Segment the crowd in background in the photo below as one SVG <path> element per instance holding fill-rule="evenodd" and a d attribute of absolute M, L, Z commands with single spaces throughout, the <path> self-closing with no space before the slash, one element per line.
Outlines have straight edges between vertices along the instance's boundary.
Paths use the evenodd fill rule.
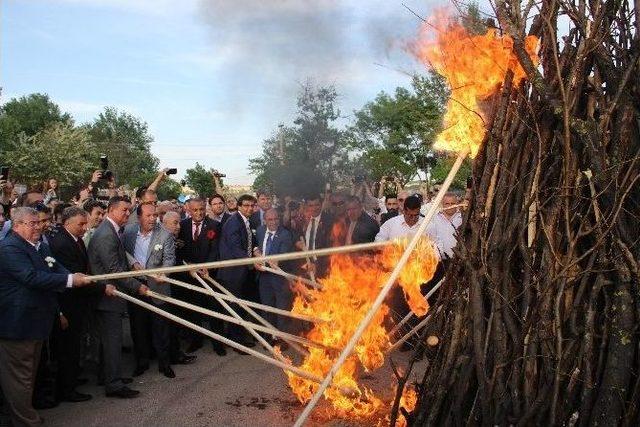
<path fill-rule="evenodd" d="M 146 374 L 155 359 L 159 374 L 174 379 L 176 365 L 196 363 L 197 351 L 209 342 L 217 356 L 226 356 L 227 348 L 220 342 L 176 325 L 162 317 L 117 297 L 116 291 L 125 292 L 248 347 L 255 347 L 255 340 L 242 327 L 170 305 L 157 295 L 170 296 L 223 313 L 224 309 L 209 296 L 169 284 L 164 276 L 150 276 L 92 282 L 89 275 L 252 257 L 395 239 L 415 234 L 430 206 L 432 193 L 403 190 L 398 181 L 382 180 L 374 197 L 374 188 L 362 180 L 354 181 L 352 188 L 298 198 L 282 195 L 277 198 L 265 191 L 235 196 L 226 194 L 215 175 L 216 193 L 175 200 L 158 200 L 157 189 L 167 174 L 164 169 L 149 186 L 137 189 L 129 198 L 110 176 L 105 189 L 97 190 L 104 177 L 99 170 L 67 201 L 61 199 L 56 179 L 49 179 L 43 186 L 30 188 L 18 195 L 17 186 L 8 179 L 0 179 L 0 379 L 5 410 L 15 425 L 38 425 L 43 421 L 36 409 L 50 408 L 64 402 L 83 402 L 93 397 L 80 391 L 92 373 L 105 389 L 106 397 L 133 398 L 140 393 L 129 386 L 133 378 Z M 296 286 L 257 264 L 198 272 L 218 280 L 232 295 L 285 310 L 291 310 Z M 445 264 L 454 254 L 457 227 L 461 225 L 465 196 L 447 192 L 427 230 Z M 316 280 L 326 275 L 330 264 L 326 256 L 309 260 L 271 263 L 267 266 Z M 282 316 L 266 313 L 265 318 L 282 331 L 297 333 L 301 327 Z M 123 372 L 122 352 L 131 350 L 135 363 L 133 372 Z M 123 319 L 128 319 L 133 348 L 123 347 Z M 169 277 L 199 286 L 200 282 L 188 273 L 176 273 Z M 287 343 L 266 334 L 264 339 L 286 351 Z M 408 308 L 394 300 L 394 313 L 402 317 Z"/>

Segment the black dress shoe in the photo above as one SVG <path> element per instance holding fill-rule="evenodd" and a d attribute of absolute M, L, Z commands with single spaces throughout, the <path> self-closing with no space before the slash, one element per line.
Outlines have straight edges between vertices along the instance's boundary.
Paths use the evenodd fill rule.
<path fill-rule="evenodd" d="M 214 351 L 217 355 L 222 356 L 226 356 L 227 354 L 227 352 L 224 346 L 214 346 Z"/>
<path fill-rule="evenodd" d="M 36 409 L 41 410 L 49 409 L 57 407 L 59 404 L 59 402 L 51 398 L 45 398 L 34 401 L 32 406 Z"/>
<path fill-rule="evenodd" d="M 61 401 L 68 402 L 83 402 L 92 399 L 92 395 L 88 394 L 81 393 L 74 390 L 74 391 L 71 392 L 67 394 L 62 397 Z"/>
<path fill-rule="evenodd" d="M 176 377 L 175 373 L 170 366 L 166 366 L 168 367 L 160 368 L 159 367 L 159 372 L 161 372 L 165 377 L 170 378 L 174 378 Z"/>
<path fill-rule="evenodd" d="M 108 397 L 114 397 L 126 399 L 129 398 L 133 398 L 137 397 L 140 393 L 139 391 L 135 390 L 133 390 L 125 386 L 120 389 L 116 391 L 111 392 L 107 392 L 106 395 Z"/>
<path fill-rule="evenodd" d="M 149 365 L 148 364 L 146 365 L 142 365 L 136 366 L 136 367 L 132 374 L 133 377 L 137 377 L 141 375 L 149 369 Z"/>
<path fill-rule="evenodd" d="M 173 360 L 172 359 L 171 364 L 180 364 L 185 365 L 193 363 L 197 358 L 197 356 L 195 355 L 183 355 L 178 358 L 179 359 Z"/>

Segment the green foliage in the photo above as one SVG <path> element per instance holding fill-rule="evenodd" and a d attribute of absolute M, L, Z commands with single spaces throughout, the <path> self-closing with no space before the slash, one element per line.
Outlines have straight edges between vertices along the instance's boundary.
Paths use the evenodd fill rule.
<path fill-rule="evenodd" d="M 256 176 L 253 188 L 269 190 L 279 195 L 290 195 L 296 197 L 306 197 L 319 194 L 327 182 L 333 185 L 347 181 L 351 175 L 353 161 L 349 157 L 344 133 L 337 128 L 335 123 L 341 115 L 336 105 L 337 93 L 333 86 L 315 87 L 310 83 L 305 83 L 298 97 L 298 112 L 292 126 L 281 125 L 274 135 L 263 141 L 263 150 L 260 156 L 250 159 L 250 169 Z"/>
<path fill-rule="evenodd" d="M 483 20 L 479 6 L 476 2 L 473 2 L 468 4 L 465 10 L 461 12 L 460 20 L 462 24 L 468 32 L 468 33 L 472 35 L 476 35 L 485 34 L 488 28 L 487 23 Z"/>
<path fill-rule="evenodd" d="M 451 169 L 458 155 L 454 154 L 444 154 L 439 156 L 436 163 L 431 172 L 432 174 L 431 180 L 435 183 L 442 183 Z M 453 190 L 462 190 L 466 189 L 466 179 L 472 175 L 472 161 L 467 158 L 463 163 L 452 183 L 450 188 Z"/>
<path fill-rule="evenodd" d="M 97 161 L 92 143 L 86 130 L 73 127 L 70 122 L 53 124 L 41 131 L 30 137 L 22 136 L 15 145 L 14 149 L 5 153 L 5 162 L 11 166 L 11 177 L 17 181 L 32 184 L 41 183 L 51 177 L 55 177 L 58 181 L 61 188 L 74 188 L 80 183 L 87 183 Z"/>
<path fill-rule="evenodd" d="M 180 183 L 170 178 L 166 178 L 160 185 L 157 190 L 159 200 L 166 200 L 177 199 L 181 192 L 181 187 Z"/>
<path fill-rule="evenodd" d="M 202 197 L 210 197 L 215 191 L 212 174 L 200 164 L 196 163 L 195 167 L 186 170 L 185 178 L 186 184 Z"/>
<path fill-rule="evenodd" d="M 428 77 L 414 77 L 411 90 L 398 87 L 393 95 L 382 92 L 373 101 L 368 103 L 360 110 L 355 112 L 356 121 L 349 129 L 349 144 L 359 153 L 361 165 L 370 174 L 370 178 L 378 180 L 383 176 L 393 174 L 401 176 L 405 181 L 410 180 L 419 169 L 419 159 L 427 153 L 440 129 L 448 91 L 441 78 L 432 75 Z"/>
<path fill-rule="evenodd" d="M 109 169 L 113 171 L 119 185 L 127 184 L 133 188 L 150 184 L 158 168 L 159 160 L 150 152 L 150 146 L 154 138 L 149 134 L 146 122 L 126 112 L 120 112 L 112 107 L 107 107 L 88 127 L 89 134 L 95 146 L 97 156 L 101 154 L 107 155 L 109 162 Z M 96 163 L 96 169 L 100 165 Z"/>
<path fill-rule="evenodd" d="M 48 95 L 36 93 L 21 97 L 18 99 L 14 98 L 9 101 L 0 108 L 0 161 L 6 162 L 4 155 L 14 149 L 20 137 L 30 137 L 41 131 L 50 125 L 58 123 L 65 123 L 72 125 L 73 123 L 70 115 L 66 113 L 62 113 L 57 105 L 51 101 Z"/>

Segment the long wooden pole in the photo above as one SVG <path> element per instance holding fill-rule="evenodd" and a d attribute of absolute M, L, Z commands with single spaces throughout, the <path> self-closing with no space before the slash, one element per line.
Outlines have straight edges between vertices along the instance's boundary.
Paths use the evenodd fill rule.
<path fill-rule="evenodd" d="M 223 336 L 219 335 L 200 326 L 187 321 L 177 316 L 167 312 L 153 305 L 116 290 L 113 294 L 132 303 L 147 309 L 159 315 L 203 334 L 211 338 L 219 341 L 231 347 L 239 350 L 256 357 L 268 363 L 272 364 L 308 380 L 318 383 L 322 382 L 322 378 L 316 376 L 288 363 L 272 358 L 253 349 L 237 343 Z M 353 391 L 344 389 L 344 393 L 348 395 Z"/>
<path fill-rule="evenodd" d="M 410 311 L 388 334 L 391 338 L 400 328 L 414 316 L 414 312 Z M 444 278 L 435 285 L 431 289 L 424 298 L 427 300 L 437 291 L 444 281 Z"/>
<path fill-rule="evenodd" d="M 293 281 L 299 281 L 315 289 L 322 289 L 322 286 L 316 282 L 302 277 L 297 276 L 279 269 L 272 268 L 265 265 L 266 266 L 261 266 L 262 271 L 269 272 L 283 277 Z"/>
<path fill-rule="evenodd" d="M 295 341 L 307 346 L 331 350 L 336 350 L 336 349 L 307 339 L 303 337 L 298 336 L 281 331 L 277 329 L 270 328 L 240 319 L 235 318 L 221 313 L 188 303 L 184 301 L 161 294 L 152 291 L 148 291 L 147 296 L 161 300 L 169 303 L 178 306 L 216 318 L 245 327 Z"/>
<path fill-rule="evenodd" d="M 209 262 L 197 264 L 181 265 L 169 267 L 165 267 L 143 270 L 129 271 L 89 276 L 88 279 L 92 281 L 102 281 L 127 278 L 148 275 L 156 275 L 190 271 L 201 269 L 211 269 L 249 265 L 256 263 L 262 263 L 270 261 L 283 261 L 304 258 L 308 256 L 323 256 L 374 249 L 394 244 L 394 241 L 387 241 L 383 242 L 376 242 L 336 247 L 325 248 L 302 252 L 295 252 L 265 256 L 218 261 Z"/>
<path fill-rule="evenodd" d="M 338 357 L 315 393 L 295 423 L 293 427 L 301 427 L 307 419 L 323 394 L 326 389 L 331 383 L 334 377 L 351 353 L 362 335 L 373 319 L 378 310 L 403 269 L 416 245 L 424 233 L 428 225 L 438 210 L 442 200 L 464 160 L 470 151 L 467 147 L 466 149 L 460 152 L 453 166 L 432 203 L 417 231 L 409 243 L 400 259 L 375 300 L 341 353 Z"/>
<path fill-rule="evenodd" d="M 307 315 L 294 313 L 288 311 L 242 299 L 214 291 L 210 291 L 204 288 L 192 285 L 182 281 L 167 277 L 163 278 L 165 282 L 207 295 L 213 296 L 217 296 L 220 298 L 233 303 L 241 303 L 253 308 L 268 312 L 301 320 L 313 323 L 323 323 L 329 321 L 324 319 Z"/>
<path fill-rule="evenodd" d="M 237 312 L 222 299 L 215 296 L 213 297 L 233 316 L 231 317 L 237 321 L 228 320 L 243 327 L 266 349 L 277 359 L 286 362 L 282 354 L 275 350 L 273 346 L 268 342 L 252 327 L 250 322 L 245 322 Z M 200 276 L 197 272 L 193 271 L 190 274 L 199 281 L 203 287 L 213 292 L 213 290 Z M 268 328 L 272 330 L 276 328 Z"/>
<path fill-rule="evenodd" d="M 431 314 L 427 316 L 406 334 L 398 340 L 389 348 L 387 352 L 392 352 L 398 348 L 406 341 L 426 325 L 431 317 Z M 440 311 L 441 307 L 439 307 L 436 313 Z"/>
<path fill-rule="evenodd" d="M 256 320 L 263 325 L 272 329 L 276 329 L 274 326 L 257 313 L 251 308 L 241 303 L 237 303 Z M 205 279 L 210 283 L 218 288 L 222 292 L 228 295 L 234 295 L 218 282 L 209 276 L 205 276 Z M 304 355 L 308 355 L 308 351 L 297 344 L 295 342 L 284 339 L 290 346 L 300 354 Z"/>

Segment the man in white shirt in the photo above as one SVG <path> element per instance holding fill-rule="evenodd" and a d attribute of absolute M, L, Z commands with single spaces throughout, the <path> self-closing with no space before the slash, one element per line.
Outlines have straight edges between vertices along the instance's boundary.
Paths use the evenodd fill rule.
<path fill-rule="evenodd" d="M 421 224 L 424 219 L 420 214 L 420 210 L 422 199 L 417 195 L 412 195 L 407 197 L 404 201 L 402 214 L 389 219 L 381 226 L 379 231 L 375 238 L 375 241 L 387 241 L 405 237 L 411 237 L 416 233 Z"/>
<path fill-rule="evenodd" d="M 440 253 L 440 258 L 444 259 L 453 257 L 453 249 L 457 243 L 455 234 L 457 229 L 462 223 L 462 217 L 456 206 L 458 202 L 457 196 L 451 192 L 447 192 L 443 198 L 441 211 L 437 213 L 427 227 L 427 233 L 435 243 Z"/>

